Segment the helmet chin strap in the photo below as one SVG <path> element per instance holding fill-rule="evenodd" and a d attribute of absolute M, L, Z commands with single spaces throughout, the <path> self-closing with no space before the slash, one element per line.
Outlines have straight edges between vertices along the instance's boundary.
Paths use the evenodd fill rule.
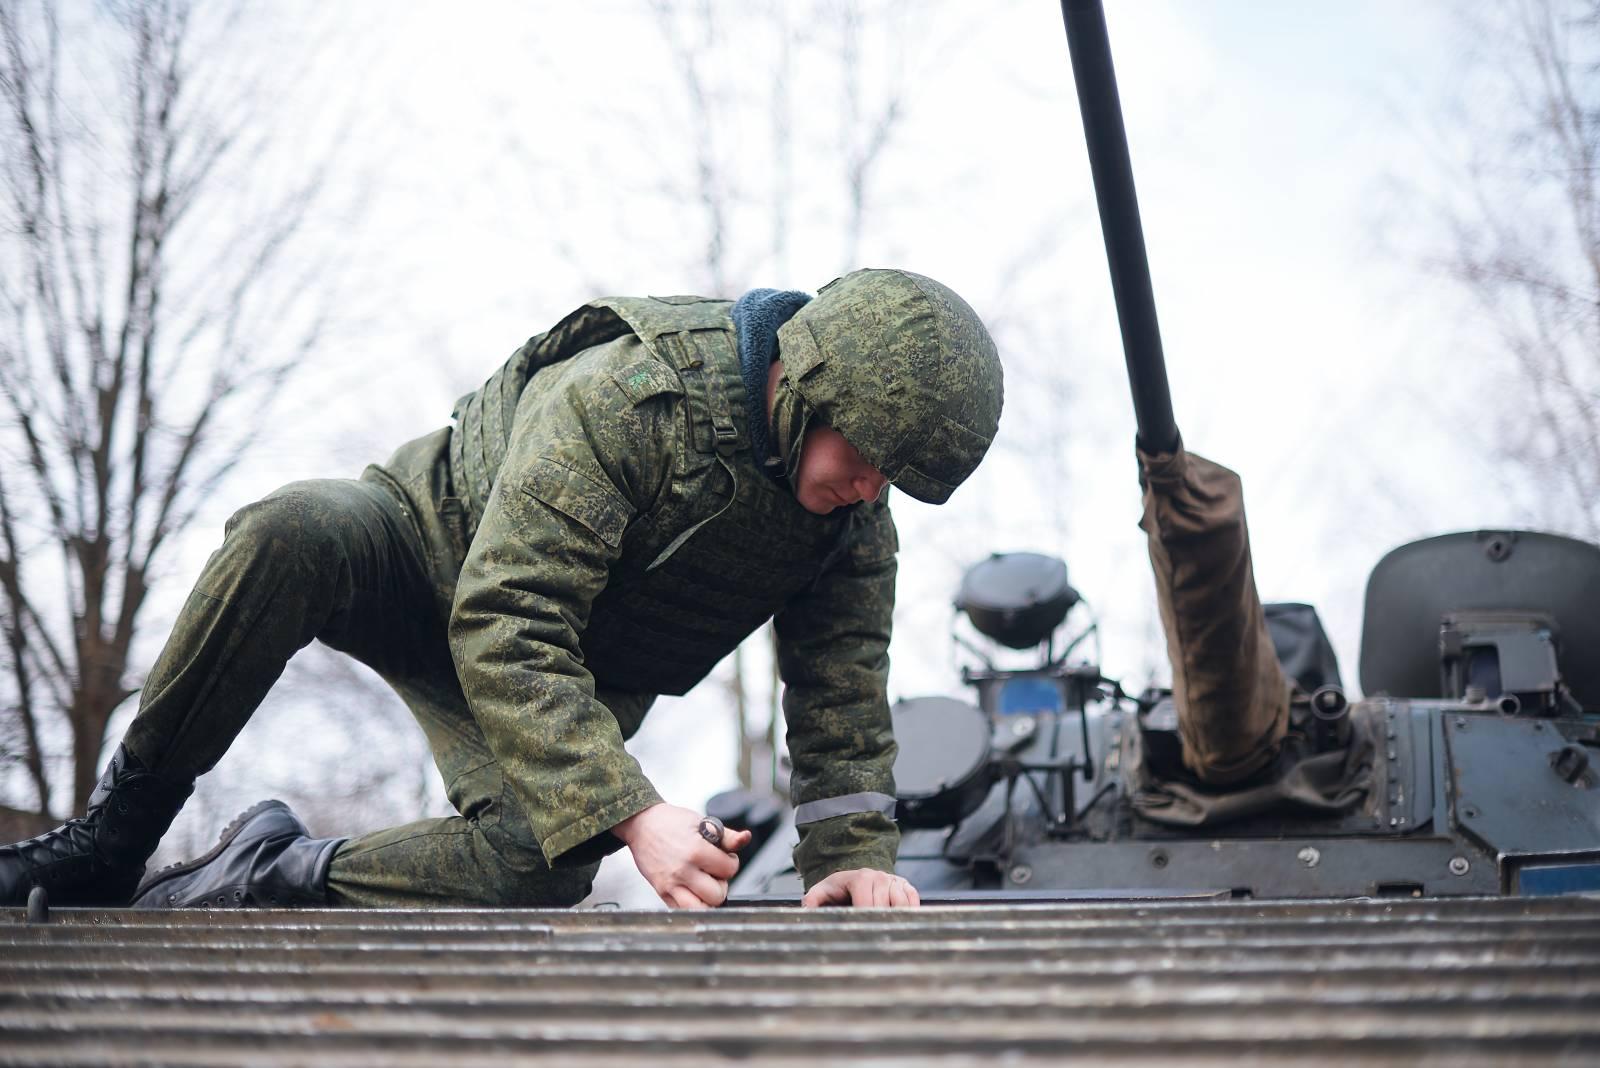
<path fill-rule="evenodd" d="M 778 379 L 771 406 L 771 422 L 775 454 L 784 464 L 784 474 L 793 490 L 797 490 L 796 479 L 804 436 L 816 411 L 791 385 L 785 376 Z"/>

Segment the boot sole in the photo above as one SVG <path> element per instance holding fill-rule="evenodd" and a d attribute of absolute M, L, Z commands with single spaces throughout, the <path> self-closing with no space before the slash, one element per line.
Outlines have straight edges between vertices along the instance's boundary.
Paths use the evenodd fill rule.
<path fill-rule="evenodd" d="M 273 808 L 289 808 L 284 802 L 277 800 L 268 800 L 257 803 L 241 813 L 223 830 L 216 845 L 206 853 L 189 861 L 177 863 L 164 868 L 144 879 L 134 892 L 131 900 L 138 901 L 159 884 L 171 878 L 189 873 L 213 861 L 227 848 L 242 831 L 247 823 L 261 813 Z"/>

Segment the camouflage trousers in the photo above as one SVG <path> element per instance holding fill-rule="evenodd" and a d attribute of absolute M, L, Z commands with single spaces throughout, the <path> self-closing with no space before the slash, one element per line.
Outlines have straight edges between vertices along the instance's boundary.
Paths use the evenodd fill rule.
<path fill-rule="evenodd" d="M 438 539 L 427 537 L 397 492 L 366 479 L 292 483 L 231 517 L 222 547 L 209 559 L 143 689 L 139 713 L 124 742 L 145 764 L 170 777 L 197 777 L 215 765 L 284 669 L 292 654 L 316 639 L 367 664 L 398 692 L 423 728 L 457 816 L 421 821 L 351 839 L 336 852 L 329 873 L 329 899 L 334 904 L 365 907 L 490 906 L 571 906 L 588 893 L 597 864 L 551 870 L 534 838 L 522 805 L 470 712 L 446 644 L 447 594 L 460 561 L 438 559 Z M 617 705 L 628 705 L 638 695 L 616 695 Z M 627 717 L 635 727 L 644 708 Z"/>

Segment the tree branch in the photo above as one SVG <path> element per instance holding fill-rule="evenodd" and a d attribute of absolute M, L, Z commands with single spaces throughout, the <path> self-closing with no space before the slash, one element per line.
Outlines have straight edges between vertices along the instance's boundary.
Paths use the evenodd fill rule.
<path fill-rule="evenodd" d="M 16 704 L 13 710 L 21 725 L 25 741 L 24 762 L 38 797 L 38 812 L 49 812 L 50 794 L 39 737 L 38 716 L 35 707 L 31 675 L 28 664 L 29 652 L 24 619 L 31 611 L 22 589 L 18 566 L 20 556 L 11 509 L 4 482 L 0 476 L 0 546 L 5 553 L 0 559 L 0 590 L 5 594 L 4 635 L 16 686 Z"/>

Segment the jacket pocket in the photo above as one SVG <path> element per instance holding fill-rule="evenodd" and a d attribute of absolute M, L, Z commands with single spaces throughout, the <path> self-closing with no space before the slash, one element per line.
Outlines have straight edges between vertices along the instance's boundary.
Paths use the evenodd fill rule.
<path fill-rule="evenodd" d="M 540 458 L 532 464 L 520 482 L 523 492 L 588 529 L 613 550 L 619 546 L 631 515 L 629 505 L 614 489 L 552 459 Z"/>

